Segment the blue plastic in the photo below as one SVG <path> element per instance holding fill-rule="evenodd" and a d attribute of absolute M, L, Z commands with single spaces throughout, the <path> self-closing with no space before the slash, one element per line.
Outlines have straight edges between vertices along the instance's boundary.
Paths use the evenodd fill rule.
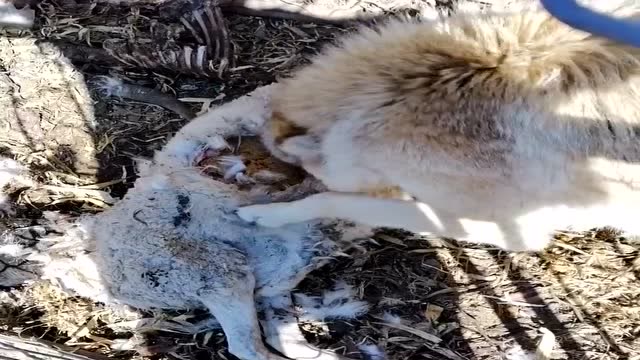
<path fill-rule="evenodd" d="M 548 12 L 559 20 L 568 25 L 577 29 L 633 46 L 640 47 L 640 23 L 626 20 L 618 19 L 599 13 L 577 4 L 575 0 L 541 0 L 544 7 Z"/>

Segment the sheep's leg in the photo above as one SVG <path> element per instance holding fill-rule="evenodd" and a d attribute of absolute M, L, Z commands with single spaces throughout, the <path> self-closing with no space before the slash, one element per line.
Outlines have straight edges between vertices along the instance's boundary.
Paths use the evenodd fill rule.
<path fill-rule="evenodd" d="M 260 329 L 257 317 L 253 293 L 255 280 L 251 274 L 245 274 L 246 276 L 235 288 L 227 289 L 217 289 L 201 296 L 201 301 L 220 324 L 226 336 L 229 352 L 242 360 L 286 360 L 286 359 L 270 352 L 262 342 Z"/>
<path fill-rule="evenodd" d="M 200 257 L 194 257 L 203 261 L 196 260 L 187 266 L 188 270 L 193 278 L 202 278 L 207 279 L 196 288 L 191 287 L 188 291 L 198 294 L 198 299 L 218 321 L 227 339 L 228 349 L 230 353 L 242 360 L 285 360 L 284 358 L 270 352 L 262 342 L 260 327 L 258 322 L 254 292 L 256 283 L 253 273 L 254 269 L 250 264 L 245 254 L 229 244 L 222 242 L 216 242 L 212 252 Z M 201 284 L 206 284 L 203 288 Z"/>
<path fill-rule="evenodd" d="M 216 151 L 224 149 L 228 146 L 225 138 L 232 136 L 249 135 L 257 134 L 264 123 L 270 115 L 270 94 L 274 85 L 269 85 L 256 89 L 251 93 L 235 100 L 222 105 L 196 118 L 183 127 L 167 144 L 162 150 L 156 154 L 154 161 L 158 166 L 181 168 L 193 166 L 196 155 L 206 149 Z"/>
<path fill-rule="evenodd" d="M 264 312 L 265 319 L 261 322 L 263 327 L 267 343 L 283 354 L 290 359 L 328 360 L 348 359 L 332 351 L 319 349 L 308 343 L 299 329 L 297 319 L 293 314 L 293 306 L 290 294 L 277 296 L 262 298 L 259 302 Z"/>

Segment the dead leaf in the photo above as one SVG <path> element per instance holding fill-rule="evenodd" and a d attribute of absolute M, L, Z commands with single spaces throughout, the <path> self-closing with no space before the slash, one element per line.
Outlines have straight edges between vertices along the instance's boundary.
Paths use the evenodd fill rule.
<path fill-rule="evenodd" d="M 443 308 L 434 304 L 427 304 L 427 307 L 425 311 L 425 315 L 426 319 L 432 322 L 436 322 L 438 318 L 439 318 L 443 311 Z"/>

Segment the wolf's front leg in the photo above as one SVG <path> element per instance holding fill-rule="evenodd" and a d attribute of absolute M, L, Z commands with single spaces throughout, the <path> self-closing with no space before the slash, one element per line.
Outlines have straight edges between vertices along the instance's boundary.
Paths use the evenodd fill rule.
<path fill-rule="evenodd" d="M 245 206 L 238 209 L 237 213 L 243 220 L 267 227 L 279 227 L 287 224 L 304 222 L 322 218 L 347 220 L 359 224 L 375 227 L 384 227 L 397 228 L 418 233 L 436 233 L 445 229 L 428 205 L 420 202 L 394 199 L 375 198 L 364 195 L 330 192 L 326 192 L 307 197 L 298 201 Z"/>

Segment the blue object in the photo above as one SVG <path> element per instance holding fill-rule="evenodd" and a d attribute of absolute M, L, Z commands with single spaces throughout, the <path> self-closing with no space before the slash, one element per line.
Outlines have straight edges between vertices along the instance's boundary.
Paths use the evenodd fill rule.
<path fill-rule="evenodd" d="M 541 3 L 548 12 L 562 22 L 574 28 L 636 47 L 640 47 L 640 23 L 626 20 L 618 19 L 593 11 L 585 7 L 578 5 L 575 0 L 541 0 Z"/>

